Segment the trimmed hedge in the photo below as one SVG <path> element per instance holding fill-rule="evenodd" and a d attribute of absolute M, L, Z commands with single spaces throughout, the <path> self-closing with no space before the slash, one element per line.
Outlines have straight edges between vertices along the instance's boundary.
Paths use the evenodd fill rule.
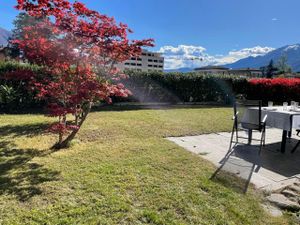
<path fill-rule="evenodd" d="M 259 99 L 266 103 L 269 101 L 273 101 L 277 103 L 287 102 L 294 101 L 300 101 L 300 79 L 298 78 L 282 78 L 268 79 L 264 78 L 266 79 L 252 79 L 249 81 L 247 94 L 247 98 L 252 99 Z"/>
<path fill-rule="evenodd" d="M 149 72 L 129 72 L 129 79 L 124 81 L 125 86 L 132 91 L 133 95 L 129 100 L 131 101 L 152 102 L 169 102 L 173 103 L 180 102 L 206 102 L 229 103 L 235 94 L 246 93 L 248 83 L 247 79 L 228 75 L 205 75 L 193 72 L 189 73 L 171 73 Z M 120 98 L 118 101 L 122 101 Z"/>
<path fill-rule="evenodd" d="M 32 90 L 29 90 L 27 82 L 22 80 L 14 79 L 7 79 L 6 75 L 12 72 L 16 72 L 22 75 L 22 70 L 24 74 L 25 72 L 31 71 L 35 73 L 39 73 L 39 68 L 38 66 L 12 61 L 0 61 L 0 111 L 5 112 L 17 112 L 21 110 L 27 110 L 38 109 L 43 107 L 43 102 L 39 101 L 34 98 L 35 94 Z"/>
<path fill-rule="evenodd" d="M 277 103 L 281 103 L 285 101 L 300 101 L 300 79 L 277 78 L 273 79 L 254 79 L 248 80 L 243 77 L 228 75 L 206 75 L 194 72 L 188 73 L 171 73 L 149 72 L 139 72 L 129 71 L 129 78 L 123 81 L 126 87 L 132 91 L 133 95 L 126 99 L 114 98 L 114 102 L 134 101 L 135 102 L 160 102 L 167 103 L 190 102 L 212 102 L 224 104 L 230 104 L 234 96 L 238 94 L 244 95 L 249 99 L 260 99 L 267 103 L 267 101 L 273 101 Z M 0 111 L 10 112 L 37 108 L 41 109 L 45 103 L 36 100 L 32 91 L 28 89 L 28 84 L 24 81 L 16 80 L 8 80 L 5 75 L 10 72 L 19 71 L 19 75 L 22 76 L 22 71 L 32 71 L 36 73 L 41 73 L 39 67 L 33 65 L 14 62 L 0 62 Z"/>

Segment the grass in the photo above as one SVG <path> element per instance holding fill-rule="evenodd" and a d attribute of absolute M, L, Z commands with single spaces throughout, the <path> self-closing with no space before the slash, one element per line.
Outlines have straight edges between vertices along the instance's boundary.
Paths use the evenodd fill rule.
<path fill-rule="evenodd" d="M 288 224 L 293 222 L 288 216 L 273 218 L 266 214 L 260 205 L 261 196 L 250 188 L 248 194 L 244 195 L 232 184 L 237 184 L 241 181 L 226 174 L 226 180 L 209 180 L 216 168 L 199 156 L 188 152 L 163 138 L 169 136 L 191 135 L 229 130 L 231 125 L 230 116 L 232 110 L 224 108 L 202 108 L 194 109 L 146 110 L 92 112 L 79 134 L 77 139 L 69 149 L 51 153 L 49 149 L 57 138 L 53 136 L 40 133 L 52 119 L 37 115 L 0 115 L 0 224 L 210 224 Z"/>

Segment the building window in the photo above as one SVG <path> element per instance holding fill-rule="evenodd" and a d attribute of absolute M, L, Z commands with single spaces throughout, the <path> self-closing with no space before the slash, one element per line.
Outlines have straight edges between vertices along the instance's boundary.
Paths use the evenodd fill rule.
<path fill-rule="evenodd" d="M 137 66 L 141 66 L 143 65 L 138 63 Z"/>
<path fill-rule="evenodd" d="M 125 65 L 131 65 L 129 63 L 125 63 Z"/>
<path fill-rule="evenodd" d="M 148 59 L 148 62 L 153 62 L 153 60 L 152 59 Z"/>
<path fill-rule="evenodd" d="M 158 62 L 158 60 L 154 60 L 154 62 Z"/>
<path fill-rule="evenodd" d="M 163 63 L 163 60 L 159 60 L 160 63 Z"/>
<path fill-rule="evenodd" d="M 136 63 L 132 63 L 129 65 L 136 66 Z"/>
<path fill-rule="evenodd" d="M 148 67 L 153 67 L 153 65 L 148 65 Z"/>
<path fill-rule="evenodd" d="M 155 68 L 157 68 L 157 65 L 154 65 Z"/>
<path fill-rule="evenodd" d="M 137 58 L 138 61 L 142 61 L 142 59 L 141 58 Z"/>
<path fill-rule="evenodd" d="M 163 66 L 161 65 L 159 65 L 159 68 L 163 68 Z"/>

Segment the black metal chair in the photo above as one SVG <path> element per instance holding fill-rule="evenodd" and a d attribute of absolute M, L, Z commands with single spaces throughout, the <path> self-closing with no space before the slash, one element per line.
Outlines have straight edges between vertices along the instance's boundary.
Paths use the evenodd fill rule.
<path fill-rule="evenodd" d="M 291 153 L 294 153 L 296 151 L 300 144 L 300 140 L 299 140 L 292 150 Z M 296 135 L 300 137 L 300 130 L 298 129 L 295 131 L 297 132 Z"/>
<path fill-rule="evenodd" d="M 235 100 L 233 107 L 234 113 L 233 120 L 234 120 L 230 142 L 229 151 L 231 151 L 233 142 L 235 144 L 239 143 L 239 138 L 246 138 L 244 137 L 240 137 L 238 134 L 240 130 L 248 131 L 248 144 L 251 144 L 252 138 L 252 130 L 258 131 L 261 133 L 260 144 L 259 155 L 261 152 L 262 146 L 266 145 L 265 144 L 266 122 L 267 115 L 262 118 L 262 101 L 258 100 L 248 100 L 242 99 L 244 100 Z M 234 133 L 236 137 L 236 141 L 234 141 Z"/>

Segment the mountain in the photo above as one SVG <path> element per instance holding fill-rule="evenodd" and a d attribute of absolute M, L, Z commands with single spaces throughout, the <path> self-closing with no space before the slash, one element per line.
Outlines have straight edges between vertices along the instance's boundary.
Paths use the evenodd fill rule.
<path fill-rule="evenodd" d="M 287 63 L 291 66 L 293 71 L 296 72 L 300 72 L 300 44 L 295 44 L 293 45 L 289 45 L 279 48 L 276 49 L 266 54 L 266 55 L 254 57 L 252 56 L 242 59 L 230 64 L 223 65 L 224 67 L 233 68 L 231 69 L 248 68 L 259 68 L 263 66 L 267 66 L 269 64 L 270 60 L 273 60 L 275 64 L 282 55 L 286 56 L 287 58 Z M 177 68 L 179 69 L 165 70 L 165 72 L 188 72 L 193 71 L 193 68 Z"/>
<path fill-rule="evenodd" d="M 0 46 L 3 45 L 5 46 L 6 44 L 7 46 L 8 40 L 11 36 L 11 32 L 4 29 L 0 27 Z"/>
<path fill-rule="evenodd" d="M 259 68 L 263 66 L 265 66 L 269 64 L 270 60 L 273 60 L 275 64 L 281 56 L 284 55 L 287 57 L 287 63 L 291 66 L 293 71 L 296 72 L 300 71 L 300 44 L 295 44 L 293 45 L 288 45 L 274 50 L 262 56 L 252 57 L 251 56 L 240 60 L 231 64 L 224 65 L 225 67 L 234 68 L 232 69 L 241 68 Z"/>

